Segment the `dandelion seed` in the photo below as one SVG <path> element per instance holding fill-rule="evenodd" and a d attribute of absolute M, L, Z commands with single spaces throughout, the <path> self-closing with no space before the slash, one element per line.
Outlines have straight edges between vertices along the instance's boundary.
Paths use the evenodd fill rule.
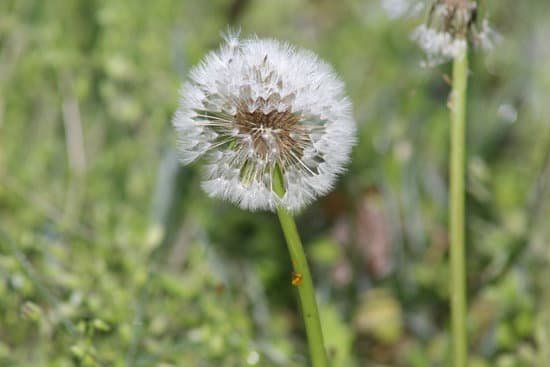
<path fill-rule="evenodd" d="M 188 164 L 200 158 L 205 160 L 203 188 L 210 196 L 229 200 L 245 209 L 255 210 L 260 209 L 273 210 L 279 205 L 291 211 L 299 210 L 316 198 L 331 190 L 338 174 L 343 171 L 355 139 L 355 124 L 351 115 L 351 105 L 344 93 L 344 85 L 329 66 L 314 54 L 277 41 L 254 38 L 241 40 L 234 34 L 225 35 L 225 42 L 219 49 L 208 54 L 201 63 L 190 72 L 190 79 L 181 89 L 180 106 L 172 121 L 178 135 L 178 146 L 182 163 Z M 275 169 L 281 169 L 286 193 L 281 197 L 274 193 L 272 178 Z"/>
<path fill-rule="evenodd" d="M 494 49 L 496 45 L 500 42 L 502 38 L 500 34 L 492 29 L 489 24 L 488 20 L 484 19 L 482 23 L 479 31 L 475 33 L 474 44 L 482 49 L 486 51 L 490 51 Z"/>

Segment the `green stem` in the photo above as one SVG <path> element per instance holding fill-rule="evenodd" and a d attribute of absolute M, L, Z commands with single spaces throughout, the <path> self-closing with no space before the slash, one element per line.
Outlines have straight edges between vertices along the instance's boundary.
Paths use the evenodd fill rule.
<path fill-rule="evenodd" d="M 465 126 L 466 98 L 468 63 L 466 50 L 463 55 L 455 58 L 453 66 L 453 83 L 451 117 L 451 141 L 450 174 L 450 203 L 449 207 L 450 225 L 450 253 L 451 283 L 450 287 L 451 297 L 451 323 L 452 335 L 453 367 L 466 367 L 468 355 L 467 347 L 466 316 L 466 279 L 464 233 L 464 185 L 465 175 L 464 171 L 465 163 Z"/>
<path fill-rule="evenodd" d="M 290 255 L 293 268 L 293 284 L 297 287 L 300 306 L 305 325 L 308 342 L 311 361 L 313 367 L 328 367 L 328 362 L 325 350 L 320 319 L 318 311 L 313 283 L 306 258 L 298 231 L 293 217 L 285 208 L 277 207 L 277 212 L 287 244 Z M 273 175 L 273 189 L 281 198 L 285 193 L 283 177 L 279 168 L 277 167 Z"/>

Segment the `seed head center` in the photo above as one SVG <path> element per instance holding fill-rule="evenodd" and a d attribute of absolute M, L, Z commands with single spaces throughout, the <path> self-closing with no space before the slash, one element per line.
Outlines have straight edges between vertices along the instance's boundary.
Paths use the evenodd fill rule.
<path fill-rule="evenodd" d="M 244 106 L 238 108 L 234 120 L 239 133 L 251 137 L 251 148 L 262 160 L 277 155 L 284 154 L 293 149 L 295 142 L 293 138 L 293 131 L 296 130 L 299 120 L 297 116 L 289 111 L 283 111 L 273 110 L 265 114 L 260 107 L 253 112 L 249 112 Z"/>
<path fill-rule="evenodd" d="M 432 7 L 432 12 L 436 6 L 443 10 L 443 13 L 439 14 L 444 31 L 450 33 L 453 37 L 457 36 L 466 37 L 472 24 L 476 22 L 477 8 L 477 2 L 470 0 L 438 0 Z"/>

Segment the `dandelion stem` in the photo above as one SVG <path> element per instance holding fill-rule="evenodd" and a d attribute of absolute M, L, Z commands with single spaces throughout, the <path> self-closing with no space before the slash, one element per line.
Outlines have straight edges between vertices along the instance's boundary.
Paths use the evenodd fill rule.
<path fill-rule="evenodd" d="M 328 362 L 325 350 L 320 319 L 318 311 L 313 283 L 306 258 L 301 241 L 293 216 L 284 207 L 277 207 L 277 212 L 287 244 L 291 259 L 294 273 L 292 282 L 297 288 L 299 300 L 302 316 L 304 320 L 308 342 L 311 361 L 313 367 L 328 367 Z M 273 175 L 273 189 L 281 198 L 285 193 L 283 177 L 279 168 L 277 167 Z"/>
<path fill-rule="evenodd" d="M 468 355 L 467 349 L 466 314 L 466 279 L 464 233 L 464 206 L 465 196 L 464 192 L 465 142 L 465 124 L 467 77 L 468 67 L 467 50 L 460 56 L 455 57 L 453 65 L 453 81 L 451 119 L 450 193 L 449 215 L 450 219 L 450 258 L 451 282 L 450 286 L 451 302 L 452 353 L 453 367 L 466 367 Z"/>

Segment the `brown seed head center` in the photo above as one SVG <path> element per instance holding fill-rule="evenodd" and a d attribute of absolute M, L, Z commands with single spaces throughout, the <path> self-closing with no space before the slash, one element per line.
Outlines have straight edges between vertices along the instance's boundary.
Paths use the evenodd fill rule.
<path fill-rule="evenodd" d="M 437 0 L 432 8 L 432 12 L 435 6 L 440 9 L 444 9 L 443 13 L 439 15 L 441 19 L 436 20 L 436 22 L 441 22 L 444 31 L 449 33 L 454 36 L 466 37 L 472 24 L 476 22 L 477 6 L 477 2 L 470 0 Z"/>
<path fill-rule="evenodd" d="M 258 155 L 263 158 L 274 153 L 284 153 L 292 149 L 295 144 L 292 132 L 296 130 L 299 119 L 297 115 L 287 110 L 282 112 L 275 110 L 265 114 L 260 107 L 253 112 L 249 112 L 244 106 L 240 106 L 237 110 L 234 120 L 240 134 L 251 136 L 253 148 Z"/>

